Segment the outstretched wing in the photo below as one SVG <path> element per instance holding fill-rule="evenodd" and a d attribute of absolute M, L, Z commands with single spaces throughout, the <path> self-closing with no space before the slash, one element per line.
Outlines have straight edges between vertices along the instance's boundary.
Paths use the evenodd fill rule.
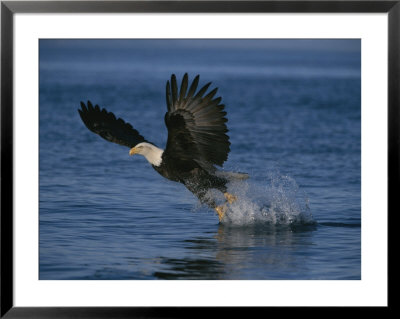
<path fill-rule="evenodd" d="M 138 131 L 133 128 L 131 124 L 127 123 L 119 117 L 118 120 L 112 112 L 107 112 L 104 108 L 102 109 L 97 105 L 93 106 L 89 100 L 86 105 L 81 101 L 81 109 L 78 109 L 81 118 L 83 122 L 89 130 L 99 135 L 108 141 L 132 148 L 137 144 L 145 141 L 144 137 L 140 135 Z"/>
<path fill-rule="evenodd" d="M 185 160 L 194 160 L 203 166 L 218 165 L 222 165 L 227 159 L 230 148 L 229 138 L 227 134 L 228 130 L 226 124 L 227 120 L 225 117 L 226 113 L 220 97 L 213 99 L 217 91 L 217 87 L 206 95 L 205 94 L 211 83 L 206 84 L 196 93 L 197 88 L 199 81 L 199 75 L 196 76 L 188 90 L 188 76 L 186 73 L 183 78 L 179 92 L 175 75 L 171 75 L 171 83 L 167 80 L 166 95 L 168 111 L 165 116 L 165 122 L 168 129 L 168 138 L 165 153 L 172 157 L 178 157 Z"/>

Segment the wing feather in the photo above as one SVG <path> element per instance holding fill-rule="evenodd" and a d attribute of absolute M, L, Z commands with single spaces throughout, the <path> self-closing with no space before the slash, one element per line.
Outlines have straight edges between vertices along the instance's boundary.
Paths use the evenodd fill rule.
<path fill-rule="evenodd" d="M 172 75 L 171 79 L 171 83 L 172 91 L 171 89 L 172 97 L 172 102 L 173 106 L 175 106 L 177 101 L 177 96 L 178 92 L 177 87 L 177 83 L 175 75 Z"/>
<path fill-rule="evenodd" d="M 183 102 L 185 97 L 188 84 L 188 77 L 187 73 L 186 73 L 183 78 L 182 81 L 181 86 L 179 100 Z"/>
<path fill-rule="evenodd" d="M 167 81 L 166 90 L 167 107 L 168 111 L 165 115 L 165 122 L 168 129 L 168 137 L 165 155 L 185 160 L 190 160 L 195 161 L 207 167 L 215 165 L 222 165 L 227 159 L 230 148 L 229 138 L 227 134 L 228 130 L 226 124 L 226 113 L 220 97 L 213 99 L 219 89 L 215 88 L 206 94 L 206 93 L 212 82 L 207 83 L 196 93 L 199 82 L 199 75 L 196 76 L 190 86 L 187 73 L 182 80 L 179 93 L 175 74 L 171 76 L 171 80 Z"/>
<path fill-rule="evenodd" d="M 97 134 L 106 140 L 117 144 L 129 147 L 133 147 L 139 143 L 146 141 L 142 135 L 128 123 L 119 117 L 118 120 L 112 112 L 107 112 L 105 108 L 101 109 L 98 105 L 93 106 L 89 100 L 86 105 L 81 101 L 81 107 L 78 111 L 83 122 L 89 130 Z"/>
<path fill-rule="evenodd" d="M 187 99 L 191 99 L 193 96 L 197 88 L 199 80 L 199 75 L 197 75 L 193 81 L 190 87 L 189 91 L 187 95 Z"/>

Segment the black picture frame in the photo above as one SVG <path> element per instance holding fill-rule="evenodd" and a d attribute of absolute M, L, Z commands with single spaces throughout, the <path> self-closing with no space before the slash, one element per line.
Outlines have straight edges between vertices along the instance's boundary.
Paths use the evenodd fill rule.
<path fill-rule="evenodd" d="M 135 12 L 184 13 L 239 12 L 254 13 L 259 12 L 282 13 L 296 12 L 311 13 L 388 13 L 388 165 L 388 219 L 395 212 L 397 205 L 399 178 L 399 157 L 400 131 L 398 125 L 399 120 L 400 84 L 400 0 L 392 1 L 368 0 L 342 1 L 281 1 L 274 1 L 1 1 L 1 283 L 1 317 L 10 318 L 151 318 L 173 318 L 212 314 L 216 316 L 233 314 L 251 316 L 255 312 L 262 313 L 277 310 L 278 308 L 217 308 L 194 308 L 176 307 L 160 308 L 130 307 L 14 307 L 13 300 L 13 109 L 13 17 L 15 13 L 106 13 Z M 304 312 L 304 308 L 291 307 L 286 309 Z M 389 310 L 391 304 L 389 296 L 388 306 L 379 309 Z M 338 307 L 331 310 L 336 312 Z"/>

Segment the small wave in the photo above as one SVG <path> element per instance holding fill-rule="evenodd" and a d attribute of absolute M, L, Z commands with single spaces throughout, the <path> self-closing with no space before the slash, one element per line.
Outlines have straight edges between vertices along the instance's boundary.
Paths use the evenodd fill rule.
<path fill-rule="evenodd" d="M 312 216 L 308 199 L 304 193 L 300 189 L 294 179 L 289 176 L 274 172 L 267 175 L 260 184 L 251 180 L 232 182 L 228 185 L 228 192 L 237 196 L 237 200 L 232 204 L 228 204 L 228 209 L 221 223 L 225 225 L 238 225 L 242 226 L 249 225 L 267 224 L 272 225 L 285 225 L 289 226 L 296 225 L 312 225 L 316 223 Z M 217 198 L 214 192 L 213 198 Z"/>

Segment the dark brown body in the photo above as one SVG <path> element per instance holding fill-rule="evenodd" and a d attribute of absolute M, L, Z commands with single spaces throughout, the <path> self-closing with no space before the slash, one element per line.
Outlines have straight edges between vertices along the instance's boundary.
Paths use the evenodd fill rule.
<path fill-rule="evenodd" d="M 192 193 L 198 197 L 201 202 L 206 204 L 213 208 L 216 207 L 215 201 L 205 196 L 208 190 L 212 189 L 216 189 L 224 193 L 227 191 L 226 187 L 227 179 L 216 176 L 203 168 L 194 161 L 185 161 L 169 157 L 165 158 L 163 157 L 162 163 L 158 166 L 152 166 L 162 176 L 170 180 L 184 184 Z"/>

